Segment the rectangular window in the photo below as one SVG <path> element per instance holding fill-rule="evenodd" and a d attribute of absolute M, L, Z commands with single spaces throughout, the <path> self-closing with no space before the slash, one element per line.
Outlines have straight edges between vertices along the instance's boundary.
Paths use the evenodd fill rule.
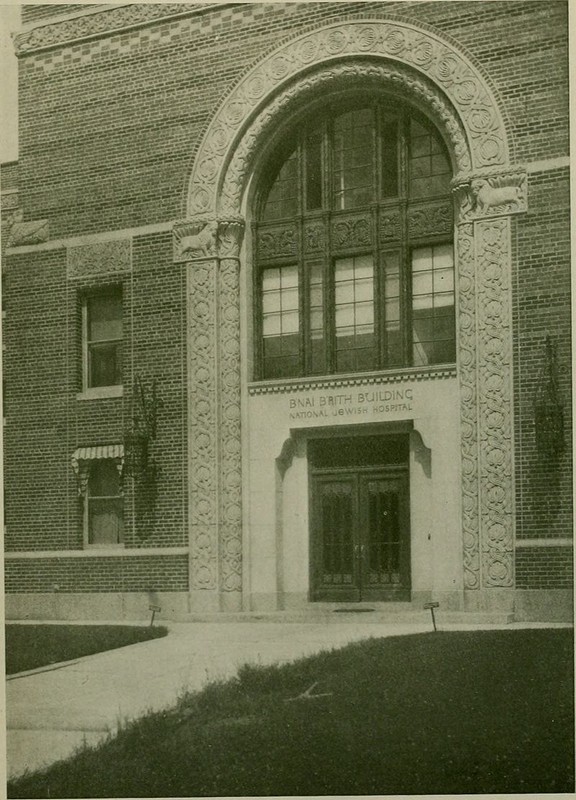
<path fill-rule="evenodd" d="M 85 297 L 83 308 L 84 326 L 84 361 L 85 367 L 84 388 L 90 388 L 122 385 L 122 343 L 123 333 L 122 310 L 122 296 L 121 289 L 117 288 Z"/>
<path fill-rule="evenodd" d="M 375 367 L 376 355 L 374 324 L 374 268 L 372 255 L 364 255 L 339 259 L 335 261 L 334 291 L 335 307 L 336 359 L 336 371 L 343 372 L 371 369 Z"/>
<path fill-rule="evenodd" d="M 116 463 L 111 459 L 98 459 L 91 462 L 88 483 L 88 489 L 86 497 L 86 516 L 87 538 L 88 544 L 105 546 L 121 544 L 123 540 L 123 498 L 121 488 L 120 475 Z"/>
<path fill-rule="evenodd" d="M 270 378 L 298 376 L 300 369 L 300 328 L 298 267 L 294 265 L 266 268 L 262 274 L 262 326 L 263 348 L 263 378 Z"/>
<path fill-rule="evenodd" d="M 456 357 L 455 336 L 455 307 L 453 247 L 450 243 L 414 249 L 412 253 L 412 329 L 413 365 L 418 366 L 439 363 L 453 363 Z"/>

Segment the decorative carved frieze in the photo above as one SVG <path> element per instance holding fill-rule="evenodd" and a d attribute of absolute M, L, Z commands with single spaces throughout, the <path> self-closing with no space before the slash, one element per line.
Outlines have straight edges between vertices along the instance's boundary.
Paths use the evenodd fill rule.
<path fill-rule="evenodd" d="M 295 256 L 299 253 L 298 238 L 298 231 L 295 225 L 286 225 L 281 227 L 259 230 L 257 237 L 257 247 L 258 257 L 263 260 L 289 256 Z"/>
<path fill-rule="evenodd" d="M 323 252 L 325 245 L 326 238 L 325 225 L 323 221 L 319 220 L 312 222 L 306 222 L 304 225 L 303 244 L 305 253 L 312 253 Z"/>
<path fill-rule="evenodd" d="M 251 396 L 266 394 L 283 394 L 298 391 L 308 392 L 314 390 L 319 390 L 359 386 L 375 386 L 400 383 L 448 379 L 456 377 L 456 367 L 445 367 L 413 368 L 403 368 L 395 372 L 387 372 L 379 375 L 373 374 L 355 377 L 334 377 L 327 379 L 310 378 L 304 379 L 285 379 L 267 382 L 260 382 L 249 385 L 248 390 Z"/>
<path fill-rule="evenodd" d="M 227 217 L 219 220 L 212 218 L 196 218 L 180 221 L 174 224 L 173 233 L 173 243 L 174 263 L 210 259 L 217 257 L 238 257 L 244 232 L 244 220 L 239 217 Z"/>
<path fill-rule="evenodd" d="M 408 232 L 410 237 L 414 238 L 445 234 L 451 234 L 453 230 L 454 218 L 453 205 L 449 202 L 441 202 L 443 203 L 429 204 L 418 207 L 408 206 Z"/>
<path fill-rule="evenodd" d="M 46 242 L 49 238 L 49 220 L 22 221 L 22 211 L 18 210 L 15 216 L 8 235 L 7 247 L 14 247 L 34 245 Z"/>
<path fill-rule="evenodd" d="M 64 44 L 128 28 L 161 18 L 193 14 L 214 6 L 210 3 L 196 3 L 192 6 L 184 4 L 157 4 L 148 5 L 140 4 L 132 4 L 104 9 L 100 7 L 91 13 L 52 22 L 18 34 L 14 39 L 16 52 L 21 55 L 37 50 Z"/>
<path fill-rule="evenodd" d="M 513 458 L 512 437 L 513 416 L 512 399 L 512 365 L 511 250 L 509 217 L 476 222 L 477 330 L 479 442 L 481 543 L 483 564 L 482 581 L 484 587 L 508 587 L 513 585 L 512 557 L 513 545 L 513 502 L 514 494 L 512 462 Z"/>
<path fill-rule="evenodd" d="M 203 258 L 213 258 L 216 254 L 216 242 L 217 224 L 215 220 L 197 219 L 177 223 L 174 227 L 174 262 L 188 261 Z"/>
<path fill-rule="evenodd" d="M 511 171 L 481 174 L 459 175 L 453 181 L 454 188 L 460 207 L 460 220 L 482 219 L 497 216 L 504 216 L 517 213 L 523 213 L 527 211 L 527 174 L 523 168 Z"/>
<path fill-rule="evenodd" d="M 508 157 L 505 128 L 490 86 L 484 74 L 455 46 L 431 32 L 399 20 L 375 20 L 358 19 L 334 24 L 289 41 L 263 59 L 242 78 L 216 113 L 201 145 L 190 187 L 190 214 L 215 208 L 217 176 L 221 175 L 228 151 L 236 135 L 254 115 L 263 98 L 276 94 L 277 98 L 267 106 L 256 125 L 260 129 L 266 126 L 266 114 L 274 114 L 288 105 L 293 94 L 303 97 L 305 88 L 314 84 L 313 92 L 322 91 L 322 84 L 334 83 L 349 64 L 333 64 L 335 56 L 349 62 L 356 56 L 361 58 L 368 80 L 371 70 L 388 69 L 387 83 L 425 103 L 443 125 L 451 140 L 460 172 L 506 164 Z M 231 165 L 232 173 L 243 173 L 249 165 L 244 153 L 237 153 L 244 161 L 243 165 Z M 313 73 L 313 67 L 324 63 L 324 81 Z M 467 137 L 461 138 L 458 118 L 463 122 Z M 448 111 L 450 104 L 456 111 L 456 115 Z M 466 139 L 471 145 L 471 154 L 466 144 Z M 442 101 L 443 96 L 448 98 L 448 104 Z"/>
<path fill-rule="evenodd" d="M 381 242 L 395 241 L 399 241 L 402 235 L 402 228 L 400 211 L 397 209 L 383 209 L 380 211 L 379 226 L 379 237 Z"/>
<path fill-rule="evenodd" d="M 218 564 L 218 411 L 216 391 L 217 348 L 216 333 L 216 296 L 217 264 L 215 259 L 187 266 L 187 368 L 189 420 L 188 429 L 190 560 L 190 589 L 216 590 L 217 586 Z"/>
<path fill-rule="evenodd" d="M 218 337 L 219 371 L 218 378 L 219 429 L 219 489 L 220 503 L 219 526 L 220 577 L 220 590 L 226 592 L 239 592 L 242 587 L 242 490 L 241 445 L 240 308 L 239 263 L 237 258 L 224 258 L 219 263 L 218 299 L 219 311 Z"/>
<path fill-rule="evenodd" d="M 366 215 L 361 216 L 341 217 L 337 217 L 332 220 L 331 227 L 331 246 L 333 251 L 337 251 L 367 247 L 371 246 L 373 241 L 372 218 Z"/>
<path fill-rule="evenodd" d="M 131 251 L 131 239 L 98 242 L 77 246 L 67 247 L 67 272 L 68 278 L 79 278 L 117 273 L 129 272 L 132 268 Z"/>
<path fill-rule="evenodd" d="M 456 244 L 459 295 L 458 314 L 458 329 L 461 442 L 463 551 L 464 585 L 466 589 L 480 589 L 480 540 L 478 502 L 479 484 L 478 453 L 478 420 L 476 380 L 477 374 L 476 315 L 474 227 L 472 223 L 458 225 Z"/>

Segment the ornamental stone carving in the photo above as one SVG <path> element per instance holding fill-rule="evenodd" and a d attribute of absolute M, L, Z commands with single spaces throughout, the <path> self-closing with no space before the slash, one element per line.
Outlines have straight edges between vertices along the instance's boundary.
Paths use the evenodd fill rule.
<path fill-rule="evenodd" d="M 449 201 L 437 204 L 429 204 L 419 207 L 410 206 L 407 213 L 408 219 L 408 228 L 409 236 L 414 238 L 445 234 L 451 234 L 453 229 L 454 219 L 453 205 Z"/>
<path fill-rule="evenodd" d="M 302 105 L 332 91 L 341 90 L 353 90 L 362 82 L 377 91 L 394 92 L 429 110 L 430 115 L 445 132 L 449 138 L 457 171 L 469 173 L 471 164 L 470 155 L 463 128 L 454 111 L 440 90 L 427 80 L 403 65 L 383 62 L 369 62 L 362 60 L 318 66 L 314 72 L 308 73 L 282 91 L 252 120 L 246 131 L 228 132 L 222 126 L 213 130 L 211 125 L 203 141 L 192 175 L 188 200 L 188 212 L 190 216 L 216 213 L 215 208 L 222 214 L 238 213 L 245 184 L 260 150 L 258 144 L 277 131 L 279 125 L 291 123 Z"/>
<path fill-rule="evenodd" d="M 210 3 L 195 3 L 193 7 L 182 4 L 170 4 L 135 4 L 110 8 L 103 14 L 101 7 L 90 14 L 54 21 L 17 35 L 14 39 L 16 52 L 19 55 L 54 46 L 136 26 L 159 18 L 189 15 L 210 7 Z"/>
<path fill-rule="evenodd" d="M 213 596 L 240 592 L 242 583 L 242 551 L 241 544 L 242 490 L 240 432 L 240 315 L 239 256 L 244 227 L 241 217 L 231 217 L 220 220 L 195 219 L 175 224 L 174 232 L 174 253 L 176 261 L 187 261 L 189 460 L 189 521 L 191 590 L 211 592 Z M 215 600 L 213 606 L 215 611 L 219 601 Z"/>
<path fill-rule="evenodd" d="M 403 68 L 395 74 L 410 75 L 414 83 L 420 86 L 437 86 L 436 96 L 447 99 L 464 127 L 466 139 L 470 145 L 471 163 L 466 163 L 467 146 L 460 152 L 453 148 L 458 162 L 458 170 L 467 170 L 506 164 L 508 160 L 506 132 L 492 88 L 486 76 L 461 50 L 431 30 L 419 28 L 402 20 L 381 20 L 354 19 L 336 23 L 287 42 L 268 55 L 244 75 L 217 111 L 203 139 L 190 184 L 188 214 L 204 212 L 215 208 L 217 197 L 217 179 L 222 173 L 227 154 L 238 151 L 238 138 L 271 95 L 280 97 L 297 84 L 303 88 L 307 79 L 303 76 L 316 64 L 333 65 L 337 71 L 345 65 L 333 62 L 361 58 L 365 64 L 368 57 L 375 63 L 387 63 L 393 74 L 398 64 Z M 451 139 L 455 132 L 448 124 L 445 128 Z M 434 102 L 428 102 L 426 107 L 437 113 Z M 239 163 L 234 171 L 242 173 L 243 169 Z"/>
<path fill-rule="evenodd" d="M 286 256 L 296 255 L 299 249 L 298 244 L 298 233 L 295 225 L 272 229 L 264 229 L 259 231 L 257 241 L 257 249 L 260 258 L 265 259 Z"/>
<path fill-rule="evenodd" d="M 513 552 L 512 391 L 510 274 L 511 270 L 510 217 L 527 209 L 527 181 L 524 169 L 510 166 L 506 132 L 490 82 L 462 51 L 429 29 L 419 29 L 401 20 L 350 19 L 303 35 L 282 45 L 243 76 L 215 114 L 200 145 L 189 184 L 188 215 L 206 218 L 240 214 L 248 180 L 262 150 L 261 143 L 284 126 L 294 125 L 302 110 L 330 92 L 352 92 L 359 88 L 400 96 L 420 108 L 442 130 L 452 157 L 457 216 L 456 244 L 458 308 L 458 370 L 461 404 L 463 568 L 468 598 L 478 591 L 513 586 Z M 323 251 L 329 235 L 331 250 L 371 244 L 375 222 L 380 243 L 398 241 L 403 220 L 397 209 L 380 209 L 377 220 L 346 215 L 332 218 L 330 232 L 321 218 L 302 223 L 303 252 Z M 447 204 L 411 205 L 406 219 L 412 236 L 450 231 L 454 213 Z M 235 553 L 241 536 L 233 526 L 222 535 L 220 556 L 223 584 L 237 585 Z M 230 377 L 230 400 L 220 382 L 218 414 L 238 414 L 236 377 Z M 237 482 L 239 473 L 231 451 L 220 467 L 220 484 Z M 227 435 L 230 449 L 240 447 L 239 421 L 231 420 Z M 219 513 L 228 521 L 239 510 L 232 491 Z M 233 316 L 238 312 L 233 298 L 221 286 L 220 317 L 228 307 Z M 283 391 L 283 387 L 253 385 L 250 393 Z M 282 245 L 263 243 L 273 253 Z M 228 267 L 231 281 L 238 265 Z M 233 323 L 224 339 L 232 340 Z M 296 385 L 306 388 L 310 382 L 303 380 Z"/>
<path fill-rule="evenodd" d="M 332 235 L 331 237 L 332 247 L 338 250 L 354 249 L 371 245 L 373 236 L 372 233 L 372 225 L 370 217 L 352 217 L 344 219 L 338 218 L 332 220 Z"/>
<path fill-rule="evenodd" d="M 22 210 L 18 208 L 9 231 L 7 245 L 10 248 L 45 243 L 49 238 L 49 220 L 22 221 L 23 217 Z"/>
<path fill-rule="evenodd" d="M 480 219 L 495 216 L 523 213 L 527 211 L 527 175 L 525 170 L 520 167 L 513 171 L 478 173 L 456 176 L 453 182 L 454 189 L 460 204 L 460 219 Z"/>
<path fill-rule="evenodd" d="M 67 248 L 67 274 L 70 279 L 102 275 L 128 272 L 132 269 L 131 244 L 131 239 L 123 239 L 86 244 Z"/>

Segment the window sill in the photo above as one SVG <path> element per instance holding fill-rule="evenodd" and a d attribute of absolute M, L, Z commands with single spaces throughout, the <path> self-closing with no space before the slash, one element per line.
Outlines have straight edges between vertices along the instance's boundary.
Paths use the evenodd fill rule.
<path fill-rule="evenodd" d="M 76 395 L 77 400 L 85 401 L 86 400 L 92 400 L 114 398 L 123 397 L 123 385 L 117 385 L 115 386 L 96 387 L 87 389 Z"/>

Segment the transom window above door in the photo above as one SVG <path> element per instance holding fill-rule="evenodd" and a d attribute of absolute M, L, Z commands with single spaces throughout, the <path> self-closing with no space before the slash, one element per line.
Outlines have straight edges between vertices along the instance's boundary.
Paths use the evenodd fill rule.
<path fill-rule="evenodd" d="M 451 166 L 443 139 L 430 121 L 393 97 L 351 104 L 343 100 L 306 119 L 270 156 L 260 174 L 254 219 L 256 379 L 348 373 L 453 362 L 455 357 L 453 218 L 450 194 Z"/>

